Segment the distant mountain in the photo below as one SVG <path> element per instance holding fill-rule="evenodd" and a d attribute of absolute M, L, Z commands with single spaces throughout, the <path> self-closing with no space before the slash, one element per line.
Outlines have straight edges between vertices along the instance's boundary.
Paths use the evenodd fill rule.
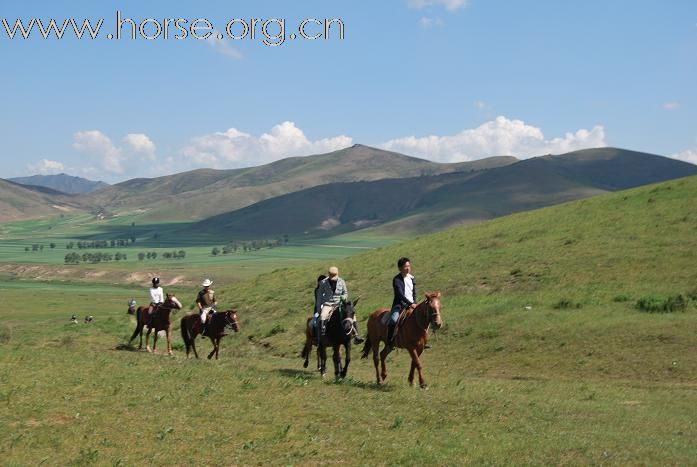
<path fill-rule="evenodd" d="M 7 180 L 0 179 L 0 222 L 7 222 L 44 217 L 50 215 L 73 213 L 81 211 L 81 207 L 74 197 L 56 191 L 49 188 L 41 187 L 24 186 Z"/>
<path fill-rule="evenodd" d="M 269 199 L 241 209 L 209 218 L 190 227 L 190 231 L 205 231 L 239 237 L 255 237 L 281 235 L 318 235 L 335 234 L 367 228 L 384 231 L 418 233 L 435 231 L 455 224 L 478 221 L 583 198 L 603 193 L 697 174 L 697 166 L 659 156 L 613 148 L 603 148 L 553 156 L 538 157 L 487 170 L 364 182 L 332 183 Z"/>
<path fill-rule="evenodd" d="M 518 160 L 512 157 L 494 157 L 472 162 L 452 164 L 442 164 L 361 145 L 355 145 L 332 153 L 301 157 L 293 157 L 257 167 L 229 170 L 201 169 L 158 178 L 129 180 L 97 191 L 81 198 L 85 204 L 110 212 L 141 212 L 146 221 L 194 221 L 246 207 L 261 201 L 312 187 L 331 183 L 365 181 L 439 174 L 460 171 L 477 171 L 508 165 Z"/>
<path fill-rule="evenodd" d="M 100 181 L 94 181 L 79 177 L 61 174 L 55 175 L 36 175 L 24 177 L 20 177 L 8 179 L 10 181 L 23 185 L 46 187 L 67 194 L 78 194 L 89 193 L 102 188 L 109 186 L 107 183 Z"/>

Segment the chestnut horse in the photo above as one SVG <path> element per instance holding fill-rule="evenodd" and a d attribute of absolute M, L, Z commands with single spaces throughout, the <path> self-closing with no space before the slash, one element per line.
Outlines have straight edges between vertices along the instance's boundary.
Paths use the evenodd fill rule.
<path fill-rule="evenodd" d="M 148 328 L 146 336 L 146 350 L 149 352 L 155 352 L 158 335 L 159 330 L 166 330 L 168 349 L 168 354 L 172 355 L 171 336 L 171 328 L 170 315 L 173 310 L 179 310 L 183 307 L 174 294 L 167 293 L 165 301 L 150 315 L 148 314 L 149 305 L 138 307 L 135 313 L 137 323 L 136 328 L 129 341 L 129 345 L 138 336 L 140 336 L 140 341 L 138 349 L 142 349 L 143 337 L 142 335 L 144 326 Z M 149 346 L 149 336 L 153 329 L 155 332 L 152 351 Z"/>
<path fill-rule="evenodd" d="M 419 381 L 421 388 L 427 387 L 422 372 L 423 366 L 420 357 L 427 342 L 428 329 L 431 325 L 438 330 L 442 325 L 441 313 L 440 291 L 433 293 L 426 293 L 425 300 L 418 304 L 415 308 L 403 311 L 400 315 L 395 332 L 394 345 L 399 348 L 405 348 L 409 353 L 412 360 L 409 376 L 409 382 L 412 386 L 414 382 L 414 372 L 418 369 Z M 381 341 L 387 343 L 387 328 L 390 317 L 390 308 L 386 308 L 377 310 L 370 315 L 367 326 L 368 334 L 362 353 L 362 358 L 366 358 L 372 349 L 376 374 L 377 384 L 382 384 L 387 376 L 385 360 L 392 348 L 386 344 L 380 353 L 381 373 L 378 368 L 378 349 Z"/>
<path fill-rule="evenodd" d="M 333 349 L 333 360 L 335 372 L 335 377 L 337 381 L 346 377 L 351 358 L 351 348 L 354 334 L 355 307 L 359 299 L 349 301 L 343 304 L 342 308 L 334 311 L 327 323 L 325 335 L 320 337 L 319 342 L 317 338 L 313 338 L 311 326 L 311 317 L 308 317 L 306 327 L 306 341 L 301 354 L 304 359 L 304 368 L 308 368 L 309 360 L 313 345 L 317 346 L 318 369 L 323 377 L 326 375 L 327 345 Z M 341 346 L 344 346 L 345 353 L 344 366 L 341 365 Z"/>
<path fill-rule="evenodd" d="M 235 332 L 239 332 L 239 325 L 236 311 L 232 310 L 224 312 L 215 312 L 209 319 L 206 329 L 206 335 L 210 338 L 214 348 L 206 358 L 211 359 L 214 353 L 217 361 L 219 350 L 219 346 L 221 338 L 226 335 L 224 331 L 227 326 L 231 327 Z M 191 314 L 183 317 L 180 322 L 181 334 L 186 347 L 187 358 L 189 358 L 190 351 L 193 350 L 195 357 L 199 359 L 195 345 L 195 339 L 201 332 L 201 319 L 199 314 Z"/>

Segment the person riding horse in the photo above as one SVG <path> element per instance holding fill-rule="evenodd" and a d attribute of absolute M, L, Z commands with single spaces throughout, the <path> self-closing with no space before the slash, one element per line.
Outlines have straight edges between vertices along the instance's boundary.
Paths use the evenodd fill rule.
<path fill-rule="evenodd" d="M 317 324 L 319 316 L 320 316 L 321 304 L 319 293 L 321 282 L 328 277 L 322 274 L 318 276 L 316 286 L 314 290 L 314 310 L 311 321 L 311 325 L 312 335 L 316 338 L 318 336 L 317 329 Z"/>
<path fill-rule="evenodd" d="M 205 337 L 207 319 L 210 313 L 215 311 L 214 306 L 216 305 L 215 292 L 209 287 L 214 283 L 209 279 L 205 279 L 202 284 L 203 289 L 198 294 L 196 304 L 200 313 L 202 326 L 201 331 L 201 336 Z"/>
<path fill-rule="evenodd" d="M 411 263 L 409 258 L 403 257 L 397 261 L 399 272 L 394 278 L 392 282 L 394 295 L 388 328 L 387 344 L 390 348 L 394 348 L 394 331 L 400 315 L 405 310 L 416 308 L 416 296 L 417 296 L 415 279 L 411 272 Z"/>
<path fill-rule="evenodd" d="M 342 304 L 348 300 L 348 290 L 344 279 L 339 277 L 339 271 L 337 267 L 333 266 L 328 269 L 329 276 L 320 282 L 316 295 L 316 303 L 319 308 L 319 313 L 320 335 L 324 336 L 326 332 L 326 325 L 333 312 L 340 308 Z M 359 344 L 365 340 L 359 333 L 356 322 L 354 320 L 354 343 Z"/>
<path fill-rule="evenodd" d="M 152 285 L 149 289 L 151 300 L 148 310 L 148 319 L 151 319 L 153 313 L 164 301 L 164 293 L 163 289 L 160 285 L 160 278 L 156 276 L 151 281 Z"/>

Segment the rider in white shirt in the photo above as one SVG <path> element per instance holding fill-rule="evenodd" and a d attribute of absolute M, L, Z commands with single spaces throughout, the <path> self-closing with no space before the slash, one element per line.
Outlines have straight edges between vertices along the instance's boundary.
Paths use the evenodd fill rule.
<path fill-rule="evenodd" d="M 151 301 L 148 312 L 150 314 L 160 305 L 164 302 L 164 292 L 160 284 L 160 278 L 155 276 L 152 280 L 152 286 L 149 290 Z"/>

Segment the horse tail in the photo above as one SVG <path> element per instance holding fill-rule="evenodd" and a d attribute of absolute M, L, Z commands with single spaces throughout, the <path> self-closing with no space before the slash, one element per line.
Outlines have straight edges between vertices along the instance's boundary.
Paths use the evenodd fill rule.
<path fill-rule="evenodd" d="M 187 327 L 186 316 L 181 318 L 180 323 L 180 329 L 182 338 L 186 347 L 187 352 L 188 352 L 191 344 L 191 340 L 189 336 L 188 328 Z"/>
<path fill-rule="evenodd" d="M 368 336 L 367 334 L 364 344 L 361 355 L 361 359 L 363 359 L 367 358 L 372 348 L 372 345 L 369 334 Z"/>

